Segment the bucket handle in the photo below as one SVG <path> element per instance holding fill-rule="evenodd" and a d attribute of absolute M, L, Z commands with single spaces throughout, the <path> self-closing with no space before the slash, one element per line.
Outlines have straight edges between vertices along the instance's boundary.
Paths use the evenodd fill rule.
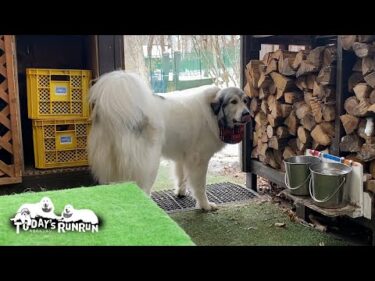
<path fill-rule="evenodd" d="M 313 177 L 311 177 L 309 184 L 309 191 L 310 195 L 314 201 L 318 202 L 319 203 L 323 203 L 327 202 L 335 196 L 336 194 L 341 188 L 345 182 L 346 181 L 346 177 L 344 176 L 342 181 L 339 186 L 334 193 L 322 200 L 317 199 L 312 193 L 312 187 Z"/>
<path fill-rule="evenodd" d="M 308 175 L 302 184 L 298 185 L 297 187 L 293 187 L 293 189 L 289 184 L 289 179 L 287 173 L 288 172 L 285 172 L 284 181 L 287 188 L 291 190 L 296 190 L 300 188 L 307 183 L 308 179 L 309 180 L 311 176 L 311 174 Z"/>

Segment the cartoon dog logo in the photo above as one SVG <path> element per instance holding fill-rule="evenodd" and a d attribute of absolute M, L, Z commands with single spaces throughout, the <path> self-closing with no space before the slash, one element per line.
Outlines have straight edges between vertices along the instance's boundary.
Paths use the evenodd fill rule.
<path fill-rule="evenodd" d="M 76 209 L 71 205 L 69 204 L 65 206 L 63 211 L 61 215 L 61 220 L 65 222 L 76 222 L 81 221 L 85 223 L 98 224 L 98 219 L 94 212 L 88 209 Z"/>
<path fill-rule="evenodd" d="M 22 224 L 27 224 L 25 225 L 29 226 L 31 225 L 31 221 L 30 212 L 26 207 L 19 212 L 18 211 L 14 218 L 11 219 L 11 221 L 21 221 Z"/>
<path fill-rule="evenodd" d="M 59 218 L 54 212 L 54 206 L 50 198 L 46 197 L 43 197 L 40 202 L 32 204 L 33 203 L 28 203 L 21 205 L 21 206 L 18 210 L 16 216 L 11 220 L 15 221 L 18 220 L 24 221 L 28 221 L 37 217 L 47 218 L 52 219 L 59 219 Z"/>

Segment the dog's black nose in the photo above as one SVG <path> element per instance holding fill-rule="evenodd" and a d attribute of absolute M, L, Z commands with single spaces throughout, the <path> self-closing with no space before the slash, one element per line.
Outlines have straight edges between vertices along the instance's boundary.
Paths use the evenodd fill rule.
<path fill-rule="evenodd" d="M 244 110 L 242 113 L 242 115 L 243 117 L 251 114 L 250 113 L 248 110 Z"/>

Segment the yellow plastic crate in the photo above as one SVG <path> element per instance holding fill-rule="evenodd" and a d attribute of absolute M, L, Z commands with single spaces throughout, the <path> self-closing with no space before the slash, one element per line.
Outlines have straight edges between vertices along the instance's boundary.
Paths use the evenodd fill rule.
<path fill-rule="evenodd" d="M 88 165 L 87 152 L 87 140 L 91 124 L 86 120 L 32 120 L 33 134 L 35 166 L 37 168 L 43 169 L 63 167 L 86 166 Z"/>
<path fill-rule="evenodd" d="M 79 118 L 88 118 L 90 113 L 89 111 L 88 94 L 91 77 L 91 70 L 73 70 L 51 69 L 39 69 L 29 68 L 26 71 L 27 79 L 28 117 L 32 119 L 56 119 Z"/>

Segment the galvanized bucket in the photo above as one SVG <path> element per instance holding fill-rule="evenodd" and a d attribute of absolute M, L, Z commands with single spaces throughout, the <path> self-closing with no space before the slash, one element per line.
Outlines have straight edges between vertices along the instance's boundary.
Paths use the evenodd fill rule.
<path fill-rule="evenodd" d="M 339 208 L 345 206 L 346 204 L 344 196 L 346 192 L 345 187 L 350 175 L 352 171 L 352 167 L 339 163 L 321 163 L 319 164 L 315 164 L 310 166 L 311 175 L 311 179 L 309 185 L 309 189 L 310 195 L 313 200 L 315 205 L 324 208 Z"/>
<path fill-rule="evenodd" d="M 309 166 L 313 164 L 319 163 L 321 162 L 320 158 L 315 157 L 311 156 L 306 156 L 300 155 L 302 156 L 294 156 L 284 160 L 285 170 L 286 170 L 285 175 L 285 184 L 290 191 L 291 194 L 299 196 L 309 196 L 309 185 L 310 173 Z"/>

